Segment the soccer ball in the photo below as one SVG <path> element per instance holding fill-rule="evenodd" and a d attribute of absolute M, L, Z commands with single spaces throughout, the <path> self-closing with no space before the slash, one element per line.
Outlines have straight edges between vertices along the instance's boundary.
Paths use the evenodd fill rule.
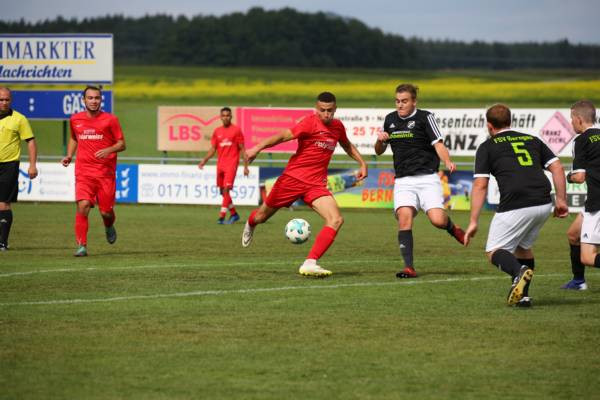
<path fill-rule="evenodd" d="M 285 234 L 288 240 L 294 244 L 301 244 L 307 241 L 311 234 L 310 225 L 306 220 L 297 218 L 298 219 L 293 219 L 288 222 L 285 228 Z"/>

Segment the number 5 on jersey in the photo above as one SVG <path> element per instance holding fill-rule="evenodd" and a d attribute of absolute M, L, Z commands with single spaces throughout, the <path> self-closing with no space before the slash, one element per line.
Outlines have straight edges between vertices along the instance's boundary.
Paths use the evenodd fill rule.
<path fill-rule="evenodd" d="M 511 143 L 513 150 L 517 156 L 520 165 L 525 166 L 531 166 L 533 165 L 533 161 L 530 154 L 527 149 L 524 148 L 525 144 L 524 142 L 515 142 Z"/>

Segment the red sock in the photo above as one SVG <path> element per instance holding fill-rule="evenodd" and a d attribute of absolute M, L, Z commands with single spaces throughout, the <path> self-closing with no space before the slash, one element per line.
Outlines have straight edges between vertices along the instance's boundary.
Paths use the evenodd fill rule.
<path fill-rule="evenodd" d="M 227 212 L 232 201 L 229 191 L 225 191 L 222 196 L 223 197 L 222 202 L 222 204 L 220 212 L 220 218 L 224 218 Z"/>
<path fill-rule="evenodd" d="M 76 213 L 75 224 L 75 228 L 76 240 L 79 245 L 87 245 L 87 239 L 88 225 L 89 227 L 88 221 L 88 217 L 82 214 Z"/>
<path fill-rule="evenodd" d="M 328 226 L 324 226 L 316 238 L 315 242 L 308 255 L 306 259 L 313 259 L 317 260 L 324 254 L 334 241 L 337 234 L 336 230 Z"/>
<path fill-rule="evenodd" d="M 250 226 L 255 226 L 258 224 L 255 221 L 255 216 L 258 210 L 259 209 L 256 209 L 252 211 L 248 219 L 248 222 Z"/>
<path fill-rule="evenodd" d="M 109 227 L 113 225 L 116 219 L 116 214 L 115 216 L 114 210 L 110 210 L 110 215 L 107 217 L 106 218 L 103 214 L 102 216 L 103 222 L 105 227 Z"/>

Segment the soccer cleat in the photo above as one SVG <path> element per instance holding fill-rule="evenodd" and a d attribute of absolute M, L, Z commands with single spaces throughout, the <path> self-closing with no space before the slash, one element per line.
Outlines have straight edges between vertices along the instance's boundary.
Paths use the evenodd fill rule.
<path fill-rule="evenodd" d="M 252 240 L 255 227 L 251 226 L 248 222 L 246 222 L 243 230 L 242 237 L 242 246 L 247 248 L 250 244 Z"/>
<path fill-rule="evenodd" d="M 114 225 L 109 226 L 111 227 L 105 227 L 106 239 L 109 244 L 113 244 L 116 242 L 117 238 L 117 233 L 115 227 L 114 229 Z"/>
<path fill-rule="evenodd" d="M 319 278 L 326 277 L 332 275 L 331 271 L 324 269 L 318 265 L 317 265 L 315 260 L 306 260 L 303 264 L 299 269 L 299 274 L 304 276 L 317 277 L 321 277 Z"/>
<path fill-rule="evenodd" d="M 8 248 L 4 243 L 0 243 L 0 252 L 5 252 L 9 249 Z"/>
<path fill-rule="evenodd" d="M 561 289 L 574 290 L 581 291 L 589 289 L 586 283 L 585 280 L 580 280 L 574 279 L 561 286 Z"/>
<path fill-rule="evenodd" d="M 399 278 L 415 278 L 418 276 L 414 268 L 410 267 L 405 267 L 403 270 L 397 273 L 396 272 L 396 277 Z"/>
<path fill-rule="evenodd" d="M 80 245 L 77 250 L 74 254 L 75 257 L 84 257 L 88 255 L 87 253 L 87 249 L 85 245 Z"/>
<path fill-rule="evenodd" d="M 240 220 L 240 217 L 238 213 L 231 215 L 227 222 L 227 224 L 232 224 Z"/>
<path fill-rule="evenodd" d="M 459 226 L 455 224 L 452 231 L 451 235 L 460 243 L 464 245 L 465 239 L 465 232 Z"/>
<path fill-rule="evenodd" d="M 528 282 L 530 282 L 533 276 L 533 270 L 527 266 L 523 265 L 519 271 L 519 275 L 515 277 L 507 298 L 508 305 L 514 305 L 520 301 L 524 296 L 524 289 Z"/>
<path fill-rule="evenodd" d="M 219 225 L 225 224 L 224 217 L 220 217 L 217 221 L 217 224 L 221 224 Z"/>
<path fill-rule="evenodd" d="M 524 296 L 515 305 L 515 307 L 524 308 L 528 308 L 532 306 L 532 300 L 530 297 L 526 296 Z"/>

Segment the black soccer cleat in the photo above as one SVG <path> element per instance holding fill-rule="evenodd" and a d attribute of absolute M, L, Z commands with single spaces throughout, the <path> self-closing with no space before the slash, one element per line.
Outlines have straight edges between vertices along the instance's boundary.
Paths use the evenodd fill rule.
<path fill-rule="evenodd" d="M 512 284 L 508 295 L 507 300 L 508 305 L 514 305 L 518 303 L 524 296 L 524 290 L 526 286 L 531 280 L 533 276 L 533 270 L 527 266 L 523 265 L 520 270 L 518 275 L 514 279 Z"/>

